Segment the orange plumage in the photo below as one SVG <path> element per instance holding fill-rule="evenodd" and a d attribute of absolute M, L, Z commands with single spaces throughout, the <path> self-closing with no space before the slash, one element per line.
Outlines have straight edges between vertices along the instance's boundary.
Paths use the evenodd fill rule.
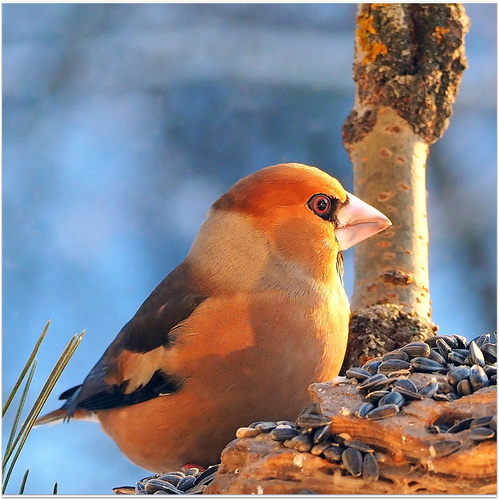
<path fill-rule="evenodd" d="M 298 164 L 284 164 L 266 168 L 241 180 L 214 203 L 185 260 L 161 282 L 119 334 L 81 385 L 62 394 L 67 400 L 63 407 L 39 419 L 39 424 L 64 418 L 96 418 L 126 456 L 141 467 L 157 472 L 172 470 L 187 462 L 207 466 L 218 461 L 221 450 L 232 439 L 237 428 L 256 420 L 294 419 L 308 400 L 307 389 L 309 383 L 328 380 L 337 375 L 345 353 L 348 332 L 349 304 L 342 284 L 340 259 L 342 250 L 382 230 L 390 224 L 387 217 L 344 190 L 337 180 L 316 168 Z"/>

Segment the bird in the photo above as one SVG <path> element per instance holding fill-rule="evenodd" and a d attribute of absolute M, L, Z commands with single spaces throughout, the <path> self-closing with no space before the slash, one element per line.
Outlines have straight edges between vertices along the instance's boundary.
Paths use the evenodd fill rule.
<path fill-rule="evenodd" d="M 194 464 L 204 468 L 219 462 L 221 451 L 235 436 L 235 430 L 254 421 L 293 420 L 309 401 L 307 389 L 311 383 L 332 380 L 339 372 L 346 351 L 350 307 L 343 283 L 343 251 L 387 228 L 392 223 L 381 212 L 345 190 L 338 180 L 316 167 L 295 163 L 284 163 L 263 168 L 240 180 L 213 203 L 186 257 L 152 292 L 122 329 L 81 384 L 61 393 L 62 407 L 38 419 L 37 425 L 73 419 L 96 421 L 126 457 L 142 468 L 157 473 L 174 470 L 185 464 Z"/>

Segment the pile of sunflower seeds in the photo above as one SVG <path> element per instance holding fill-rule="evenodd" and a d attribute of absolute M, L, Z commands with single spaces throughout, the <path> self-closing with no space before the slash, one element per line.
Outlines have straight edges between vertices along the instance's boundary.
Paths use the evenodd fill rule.
<path fill-rule="evenodd" d="M 468 342 L 465 338 L 459 335 L 433 336 L 422 342 L 412 342 L 379 358 L 372 359 L 361 367 L 351 368 L 346 371 L 346 376 L 356 383 L 364 401 L 357 413 L 359 417 L 375 420 L 387 418 L 397 414 L 403 406 L 413 401 L 429 398 L 439 401 L 451 401 L 473 393 L 482 388 L 496 384 L 497 360 L 496 335 L 487 333 Z M 445 375 L 445 382 L 438 382 L 434 379 L 419 389 L 408 377 L 416 372 Z"/>
<path fill-rule="evenodd" d="M 366 443 L 353 439 L 347 433 L 333 434 L 330 430 L 330 419 L 321 414 L 320 407 L 315 403 L 310 403 L 302 412 L 295 422 L 285 421 L 272 422 L 266 421 L 252 423 L 247 427 L 239 428 L 235 436 L 240 438 L 247 437 L 254 437 L 260 434 L 268 434 L 271 439 L 282 443 L 284 447 L 294 449 L 300 452 L 307 452 L 324 458 L 332 463 L 341 464 L 344 470 L 353 476 L 375 481 L 379 478 L 379 466 L 374 449 Z"/>
<path fill-rule="evenodd" d="M 218 469 L 220 465 L 214 465 L 203 471 L 197 468 L 190 468 L 184 472 L 178 471 L 159 474 L 144 478 L 137 482 L 135 488 L 135 494 L 202 494 L 208 485 L 213 479 L 214 475 Z"/>

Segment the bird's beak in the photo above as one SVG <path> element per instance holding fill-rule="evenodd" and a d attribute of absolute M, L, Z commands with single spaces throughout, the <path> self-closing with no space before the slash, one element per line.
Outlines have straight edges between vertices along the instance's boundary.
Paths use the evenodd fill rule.
<path fill-rule="evenodd" d="M 345 250 L 362 241 L 380 232 L 391 225 L 391 221 L 378 210 L 358 198 L 354 194 L 347 193 L 349 202 L 339 210 L 337 217 L 339 224 L 335 232 L 341 250 Z"/>

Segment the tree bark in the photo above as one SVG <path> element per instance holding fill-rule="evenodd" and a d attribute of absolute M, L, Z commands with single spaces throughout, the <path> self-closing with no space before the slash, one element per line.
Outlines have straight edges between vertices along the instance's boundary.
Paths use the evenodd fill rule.
<path fill-rule="evenodd" d="M 464 52 L 464 35 L 468 28 L 468 18 L 461 4 L 360 4 L 358 10 L 355 55 L 353 73 L 356 84 L 355 104 L 343 127 L 344 143 L 354 167 L 354 191 L 361 198 L 379 209 L 392 220 L 392 227 L 358 245 L 354 252 L 355 286 L 352 304 L 351 339 L 344 368 L 412 341 L 429 337 L 436 328 L 431 322 L 431 309 L 428 268 L 428 234 L 425 172 L 429 146 L 441 136 L 447 127 L 453 104 L 466 63 Z"/>

